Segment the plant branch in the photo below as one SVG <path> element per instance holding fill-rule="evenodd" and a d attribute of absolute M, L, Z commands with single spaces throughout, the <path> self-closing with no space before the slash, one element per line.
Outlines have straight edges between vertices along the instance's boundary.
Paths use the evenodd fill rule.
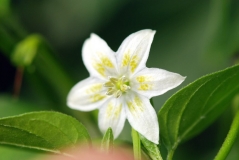
<path fill-rule="evenodd" d="M 221 147 L 219 151 L 214 160 L 224 160 L 226 158 L 230 151 L 237 137 L 239 130 L 239 110 L 238 110 L 234 118 L 229 131 L 226 138 Z"/>
<path fill-rule="evenodd" d="M 21 88 L 23 75 L 24 69 L 23 67 L 17 67 L 15 78 L 14 83 L 14 87 L 13 96 L 14 98 L 18 98 L 19 96 L 19 95 Z"/>

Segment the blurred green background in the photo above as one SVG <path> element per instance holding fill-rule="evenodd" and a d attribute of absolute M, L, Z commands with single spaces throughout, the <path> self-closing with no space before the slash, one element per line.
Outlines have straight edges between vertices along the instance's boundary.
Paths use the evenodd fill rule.
<path fill-rule="evenodd" d="M 67 94 L 72 86 L 79 81 L 88 77 L 88 73 L 82 61 L 81 54 L 82 44 L 91 33 L 95 33 L 105 40 L 115 52 L 123 40 L 130 34 L 139 30 L 149 28 L 157 31 L 151 49 L 147 63 L 148 67 L 160 68 L 175 72 L 187 77 L 186 81 L 179 87 L 161 96 L 153 98 L 156 111 L 158 111 L 165 101 L 177 90 L 203 75 L 225 68 L 234 64 L 238 61 L 239 47 L 239 0 L 151 0 L 147 1 L 111 0 L 43 0 L 39 1 L 27 0 L 0 0 L 0 116 L 3 117 L 32 111 L 47 110 L 55 110 L 69 114 L 79 119 L 88 129 L 93 138 L 99 138 L 100 134 L 96 122 L 95 113 L 84 113 L 68 109 L 65 103 Z M 202 133 L 188 142 L 181 145 L 175 154 L 175 159 L 190 160 L 213 159 L 222 144 L 230 125 L 233 114 L 230 108 L 212 125 Z M 0 145 L 0 159 L 8 160 L 23 159 L 31 159 L 44 153 L 2 145 Z M 18 98 L 13 98 L 15 74 L 24 68 L 22 84 Z M 239 159 L 239 144 L 238 140 L 227 159 Z M 130 131 L 128 123 L 118 140 L 130 141 Z"/>

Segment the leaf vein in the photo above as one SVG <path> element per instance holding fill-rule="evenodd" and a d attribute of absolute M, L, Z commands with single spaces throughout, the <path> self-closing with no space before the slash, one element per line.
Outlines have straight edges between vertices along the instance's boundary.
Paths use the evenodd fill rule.
<path fill-rule="evenodd" d="M 226 94 L 218 101 L 211 107 L 211 109 L 206 112 L 204 113 L 206 114 L 200 116 L 205 116 L 213 109 L 222 101 L 231 93 L 232 93 L 239 88 L 239 85 L 236 87 L 230 92 L 226 95 Z M 180 137 L 182 138 L 194 128 L 194 126 L 195 126 L 203 119 L 199 119 L 197 120 L 186 130 L 184 130 L 186 131 L 182 133 Z M 212 94 L 222 85 L 230 78 L 234 77 L 234 76 L 238 74 L 235 74 L 231 76 L 224 81 L 214 89 L 212 93 L 211 92 L 210 97 L 211 95 Z M 208 98 L 205 104 L 206 106 L 206 104 L 209 100 L 209 98 Z M 180 143 L 179 141 L 178 143 Z"/>

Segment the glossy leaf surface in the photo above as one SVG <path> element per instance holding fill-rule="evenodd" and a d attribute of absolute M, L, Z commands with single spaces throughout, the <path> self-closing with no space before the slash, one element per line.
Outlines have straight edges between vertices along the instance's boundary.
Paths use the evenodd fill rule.
<path fill-rule="evenodd" d="M 161 131 L 160 133 L 163 141 L 169 151 L 175 150 L 179 143 L 191 137 L 200 132 L 204 129 L 216 119 L 224 110 L 230 103 L 235 94 L 239 92 L 239 64 L 221 71 L 204 76 L 195 81 L 179 91 L 166 101 L 166 102 L 158 114 L 160 127 Z"/>

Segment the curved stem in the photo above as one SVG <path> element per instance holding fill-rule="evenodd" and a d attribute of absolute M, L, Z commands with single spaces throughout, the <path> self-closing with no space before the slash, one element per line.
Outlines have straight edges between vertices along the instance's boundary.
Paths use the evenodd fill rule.
<path fill-rule="evenodd" d="M 137 131 L 132 128 L 132 133 L 131 131 L 132 137 L 133 145 L 134 159 L 137 160 L 141 160 L 141 144 L 139 134 Z"/>
<path fill-rule="evenodd" d="M 239 131 L 239 110 L 238 110 L 234 118 L 229 131 L 226 138 L 221 147 L 219 151 L 214 160 L 224 160 L 226 158 L 230 151 L 234 143 Z"/>

